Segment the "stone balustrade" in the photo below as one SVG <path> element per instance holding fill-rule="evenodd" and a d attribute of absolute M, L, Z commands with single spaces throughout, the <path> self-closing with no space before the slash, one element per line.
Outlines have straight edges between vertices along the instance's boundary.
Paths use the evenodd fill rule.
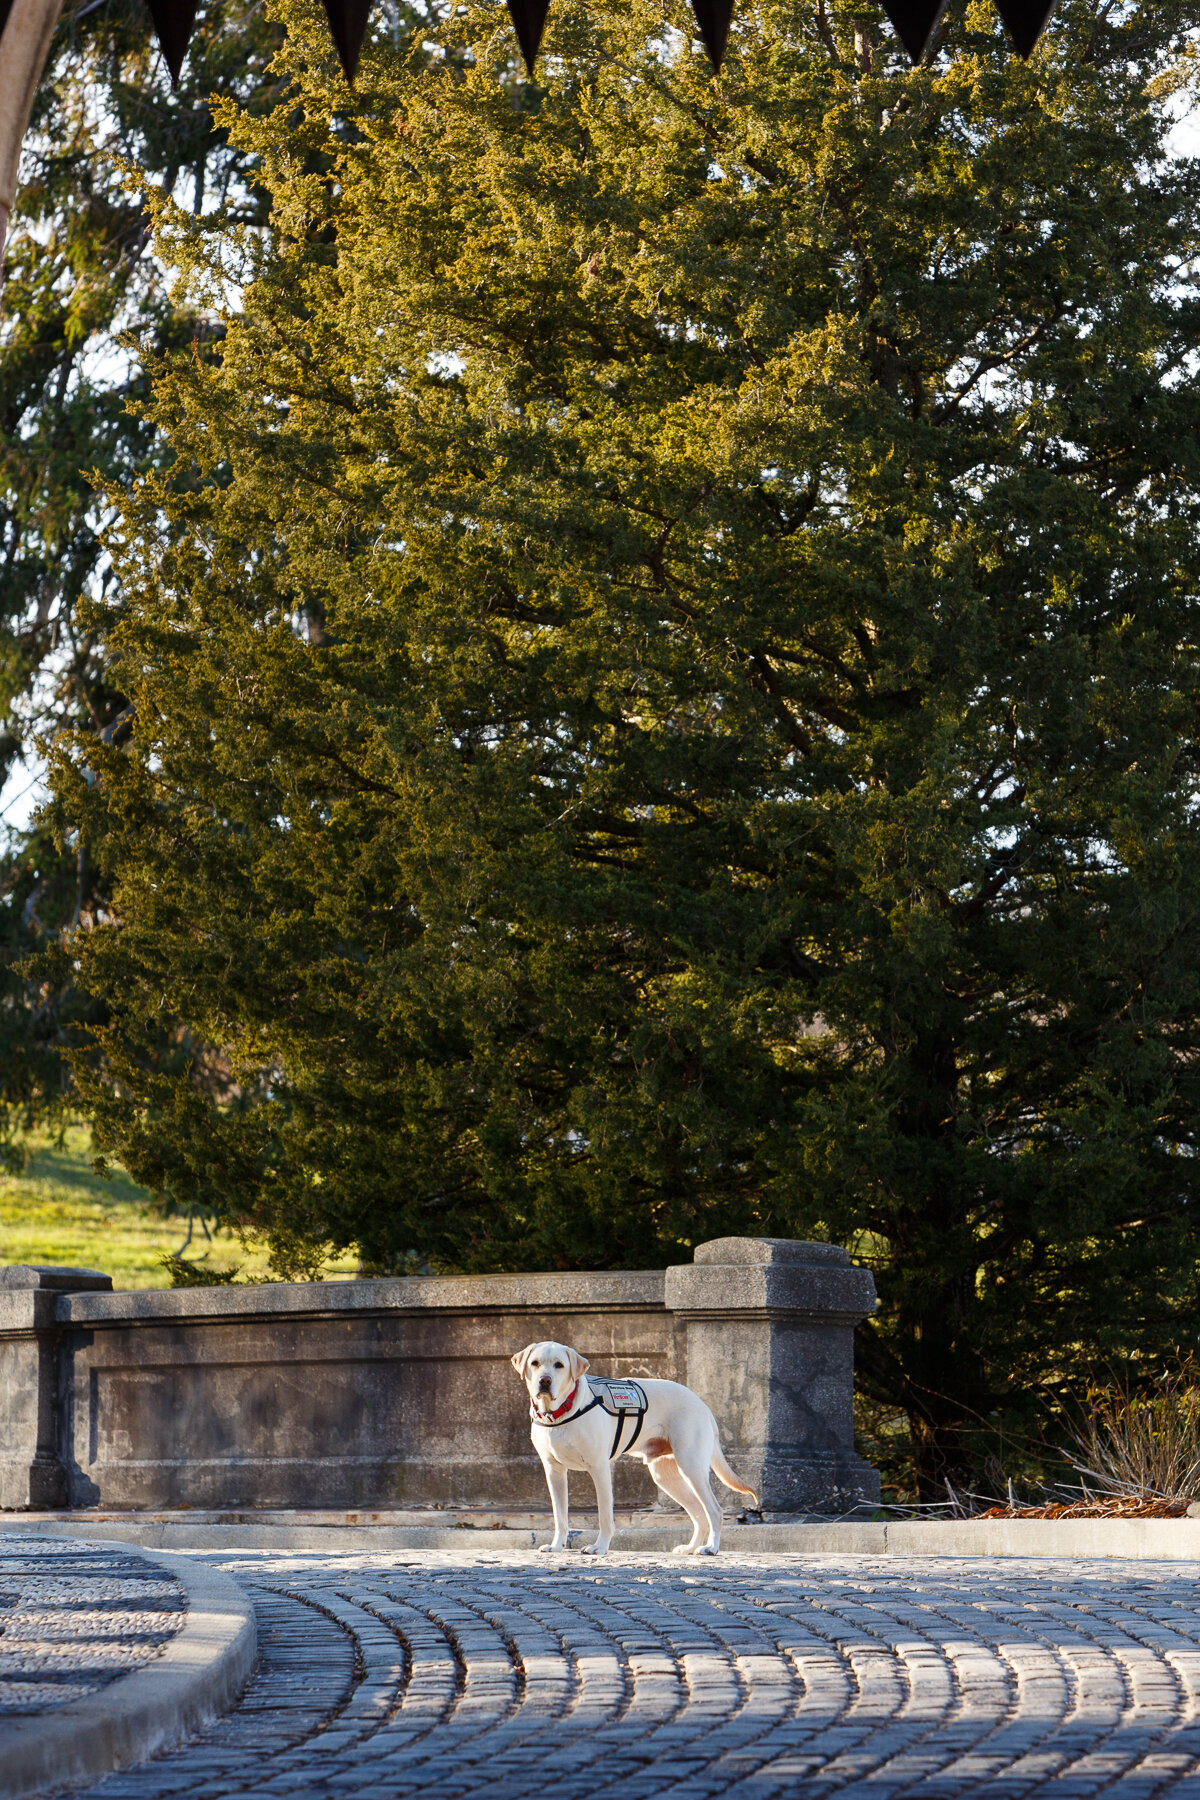
<path fill-rule="evenodd" d="M 112 1292 L 110 1278 L 94 1271 L 20 1266 L 0 1268 L 0 1509 L 345 1508 L 479 1507 L 544 1511 L 548 1504 L 540 1465 L 530 1446 L 525 1398 L 508 1358 L 529 1341 L 550 1337 L 579 1347 L 600 1374 L 684 1380 L 713 1406 L 730 1463 L 757 1489 L 767 1515 L 842 1511 L 879 1496 L 878 1476 L 854 1453 L 852 1423 L 854 1325 L 876 1304 L 872 1278 L 836 1246 L 734 1237 L 699 1245 L 693 1263 L 660 1271 L 407 1278 Z M 654 1494 L 647 1473 L 625 1458 L 616 1469 L 618 1504 L 647 1504 Z"/>

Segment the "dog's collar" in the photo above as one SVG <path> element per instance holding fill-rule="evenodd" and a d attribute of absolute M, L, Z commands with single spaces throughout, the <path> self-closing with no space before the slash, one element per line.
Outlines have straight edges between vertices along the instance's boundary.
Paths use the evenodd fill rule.
<path fill-rule="evenodd" d="M 548 1427 L 572 1422 L 603 1403 L 599 1397 L 594 1395 L 590 1401 L 576 1412 L 569 1411 L 577 1397 L 579 1384 L 577 1380 L 569 1395 L 558 1408 L 548 1413 L 539 1412 L 531 1398 L 530 1417 L 532 1422 Z"/>
<path fill-rule="evenodd" d="M 574 1403 L 578 1390 L 578 1381 L 576 1381 L 567 1397 L 562 1404 L 548 1415 L 551 1420 L 556 1422 L 560 1419 L 570 1410 Z"/>

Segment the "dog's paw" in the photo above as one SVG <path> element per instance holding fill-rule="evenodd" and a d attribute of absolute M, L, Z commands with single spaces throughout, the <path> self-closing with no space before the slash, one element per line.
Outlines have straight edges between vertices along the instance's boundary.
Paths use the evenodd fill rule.
<path fill-rule="evenodd" d="M 678 1556 L 690 1555 L 694 1553 L 693 1547 L 690 1543 L 686 1543 L 673 1547 L 671 1554 Z"/>
<path fill-rule="evenodd" d="M 609 1547 L 598 1542 L 583 1547 L 582 1554 L 591 1556 L 602 1557 L 607 1556 Z"/>
<path fill-rule="evenodd" d="M 698 1548 L 695 1554 L 712 1557 L 718 1555 L 718 1546 L 707 1544 Z"/>
<path fill-rule="evenodd" d="M 541 1545 L 538 1550 L 538 1553 L 543 1555 L 560 1553 L 566 1549 L 566 1545 L 561 1545 L 552 1542 Z"/>

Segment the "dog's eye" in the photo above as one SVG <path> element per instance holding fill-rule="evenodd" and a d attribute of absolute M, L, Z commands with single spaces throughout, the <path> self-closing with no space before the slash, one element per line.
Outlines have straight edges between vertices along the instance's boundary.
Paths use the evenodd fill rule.
<path fill-rule="evenodd" d="M 539 1359 L 533 1359 L 531 1365 L 532 1367 L 536 1368 L 540 1366 Z"/>
<path fill-rule="evenodd" d="M 561 1361 L 557 1361 L 553 1366 L 557 1369 L 562 1369 L 564 1365 L 563 1365 Z"/>

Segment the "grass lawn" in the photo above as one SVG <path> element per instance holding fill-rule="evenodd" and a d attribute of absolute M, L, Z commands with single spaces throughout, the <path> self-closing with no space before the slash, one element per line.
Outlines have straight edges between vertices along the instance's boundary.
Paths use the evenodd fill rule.
<path fill-rule="evenodd" d="M 149 1195 L 121 1172 L 108 1180 L 93 1173 L 90 1129 L 71 1125 L 60 1138 L 51 1133 L 39 1139 L 23 1175 L 0 1174 L 0 1263 L 58 1264 L 93 1268 L 111 1275 L 115 1289 L 168 1287 L 171 1282 L 159 1259 L 180 1249 L 187 1231 L 186 1219 L 161 1217 L 151 1206 Z M 266 1250 L 245 1251 L 235 1236 L 218 1232 L 210 1244 L 198 1226 L 185 1254 L 191 1261 L 219 1268 L 238 1267 L 243 1279 L 267 1279 Z M 323 1269 L 326 1279 L 354 1275 L 358 1259 L 345 1252 Z"/>

